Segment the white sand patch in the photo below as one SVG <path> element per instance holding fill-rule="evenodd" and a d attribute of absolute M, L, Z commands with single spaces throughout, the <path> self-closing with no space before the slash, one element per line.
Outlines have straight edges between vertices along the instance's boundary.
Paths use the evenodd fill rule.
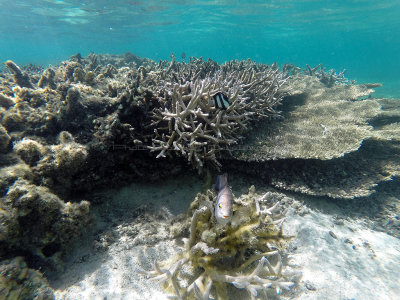
<path fill-rule="evenodd" d="M 362 224 L 345 222 L 344 225 L 335 225 L 331 216 L 318 212 L 312 211 L 307 216 L 289 216 L 286 228 L 290 231 L 297 231 L 297 236 L 291 248 L 295 248 L 289 256 L 291 266 L 302 272 L 301 279 L 297 286 L 298 294 L 291 297 L 297 299 L 397 299 L 400 294 L 400 240 L 381 232 L 375 232 L 365 228 Z M 308 289 L 306 285 L 311 289 L 315 288 L 315 291 Z M 330 230 L 336 238 L 331 235 Z"/>
<path fill-rule="evenodd" d="M 68 300 L 83 299 L 97 299 L 101 300 L 108 299 L 151 299 L 155 300 L 167 299 L 158 283 L 145 279 L 143 275 L 139 274 L 138 270 L 146 268 L 150 269 L 151 262 L 165 260 L 171 256 L 176 248 L 171 241 L 158 243 L 155 247 L 137 246 L 132 248 L 117 242 L 104 257 L 98 257 L 93 261 L 76 264 L 63 275 L 64 279 L 71 282 L 71 276 L 77 277 L 77 281 L 69 286 L 62 287 L 56 291 L 56 298 Z"/>

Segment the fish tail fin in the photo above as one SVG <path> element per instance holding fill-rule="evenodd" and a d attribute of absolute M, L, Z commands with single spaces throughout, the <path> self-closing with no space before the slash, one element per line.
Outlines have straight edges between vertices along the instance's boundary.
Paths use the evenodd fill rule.
<path fill-rule="evenodd" d="M 215 186 L 216 191 L 220 191 L 221 190 L 226 186 L 227 186 L 228 182 L 228 177 L 227 173 L 222 174 L 224 175 L 218 175 L 217 180 Z"/>

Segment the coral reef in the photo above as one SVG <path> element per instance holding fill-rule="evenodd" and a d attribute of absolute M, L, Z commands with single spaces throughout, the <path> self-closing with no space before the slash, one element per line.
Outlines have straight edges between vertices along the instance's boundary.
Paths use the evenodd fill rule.
<path fill-rule="evenodd" d="M 234 144 L 239 143 L 257 120 L 277 115 L 276 107 L 281 103 L 284 93 L 277 92 L 287 79 L 276 65 L 269 66 L 249 61 L 231 61 L 219 66 L 215 61 L 190 58 L 188 63 L 174 61 L 161 61 L 157 63 L 128 53 L 122 56 L 106 56 L 90 54 L 86 59 L 78 54 L 56 68 L 52 67 L 44 70 L 31 66 L 23 71 L 14 62 L 8 64 L 11 76 L 0 85 L 6 109 L 0 112 L 2 123 L 12 140 L 17 142 L 25 138 L 33 139 L 45 146 L 53 145 L 60 131 L 69 131 L 77 143 L 85 145 L 91 164 L 83 177 L 87 185 L 78 183 L 74 186 L 93 188 L 95 178 L 104 178 L 109 175 L 105 173 L 113 167 L 130 168 L 122 177 L 127 179 L 147 172 L 158 178 L 156 165 L 176 164 L 176 157 L 184 157 L 180 164 L 188 162 L 197 169 L 221 166 L 217 158 L 223 150 Z M 212 102 L 212 96 L 218 92 L 225 92 L 232 104 L 225 110 L 216 109 Z M 58 180 L 44 180 L 44 185 L 62 191 Z M 131 149 L 145 150 L 132 156 Z M 21 82 L 23 76 L 26 82 Z"/>
<path fill-rule="evenodd" d="M 19 85 L 12 72 L 2 74 L 0 89 L 5 109 L 0 110 L 0 117 L 2 125 L 6 130 L 11 142 L 19 143 L 22 139 L 30 139 L 36 141 L 46 149 L 46 154 L 36 167 L 35 162 L 38 156 L 27 163 L 32 165 L 38 182 L 63 194 L 73 191 L 90 190 L 103 185 L 110 177 L 116 184 L 122 181 L 128 182 L 134 178 L 142 177 L 145 172 L 155 179 L 161 174 L 175 172 L 182 167 L 172 160 L 154 161 L 154 156 L 148 151 L 132 152 L 131 147 L 140 146 L 145 149 L 151 144 L 151 135 L 154 135 L 153 129 L 149 127 L 151 116 L 148 112 L 148 104 L 141 96 L 133 101 L 125 98 L 125 94 L 136 93 L 136 89 L 132 84 L 132 79 L 136 84 L 139 74 L 134 68 L 151 68 L 157 65 L 149 59 L 142 59 L 128 53 L 123 56 L 99 56 L 92 54 L 87 59 L 77 55 L 57 67 L 52 67 L 45 70 L 29 67 L 22 71 L 32 84 L 33 88 L 28 88 L 23 84 Z M 83 169 L 76 165 L 62 177 L 63 172 L 53 171 L 57 167 L 52 156 L 52 152 L 62 150 L 51 146 L 56 144 L 58 135 L 63 131 L 69 131 L 78 145 L 84 145 L 87 168 Z M 115 175 L 114 168 L 126 171 Z M 164 169 L 158 166 L 170 166 L 164 171 L 156 171 Z M 47 177 L 39 182 L 39 176 Z M 18 150 L 21 155 L 24 150 Z M 65 182 L 71 182 L 66 187 Z M 60 170 L 64 167 L 60 165 Z"/>
<path fill-rule="evenodd" d="M 282 289 L 288 290 L 294 284 L 290 278 L 295 274 L 284 274 L 281 254 L 291 237 L 284 235 L 282 226 L 285 219 L 285 214 L 271 192 L 260 196 L 255 193 L 255 189 L 253 185 L 247 194 L 240 197 L 234 201 L 234 214 L 230 224 L 225 226 L 217 224 L 210 208 L 213 204 L 215 196 L 210 190 L 205 194 L 198 194 L 191 206 L 188 213 L 187 225 L 190 229 L 190 236 L 185 242 L 186 251 L 182 252 L 173 260 L 161 264 L 155 263 L 155 270 L 143 273 L 150 275 L 151 279 L 163 282 L 166 289 L 174 292 L 176 299 L 208 299 L 212 297 L 216 299 L 229 299 L 229 286 L 247 290 L 251 298 L 254 299 L 262 295 L 266 296 L 272 288 L 278 295 Z M 176 232 L 182 229 L 175 228 Z"/>
<path fill-rule="evenodd" d="M 48 285 L 47 280 L 38 271 L 28 268 L 22 257 L 17 257 L 10 260 L 5 260 L 0 262 L 0 298 L 6 300 L 22 299 L 49 300 L 55 299 L 52 289 Z"/>
<path fill-rule="evenodd" d="M 342 157 L 347 153 L 356 152 L 364 141 L 370 138 L 373 130 L 370 122 L 381 115 L 381 104 L 375 99 L 354 100 L 371 94 L 376 84 L 356 85 L 332 72 L 325 72 L 322 66 L 308 69 L 303 76 L 295 66 L 285 65 L 282 72 L 274 65 L 270 66 L 248 61 L 232 61 L 219 65 L 215 61 L 190 58 L 188 62 L 177 62 L 173 55 L 171 61 L 161 61 L 157 63 L 128 53 L 122 56 L 106 56 L 90 54 L 87 58 L 76 55 L 56 69 L 47 69 L 36 79 L 29 78 L 35 88 L 5 85 L 2 89 L 8 103 L 17 103 L 1 112 L 2 123 L 12 140 L 18 141 L 27 136 L 41 136 L 47 146 L 53 144 L 60 131 L 69 131 L 78 143 L 85 145 L 88 153 L 93 153 L 98 159 L 112 167 L 120 161 L 129 161 L 130 171 L 125 174 L 126 178 L 147 172 L 151 161 L 157 160 L 156 164 L 166 165 L 181 157 L 199 170 L 203 168 L 221 168 L 221 160 L 233 154 L 234 159 L 249 161 L 262 161 L 282 159 L 307 159 L 330 160 Z M 212 96 L 217 92 L 224 92 L 230 99 L 232 104 L 226 110 L 216 109 L 212 102 Z M 90 178 L 85 186 L 93 186 L 93 174 L 85 174 L 84 178 Z M 278 106 L 284 119 L 270 118 L 277 115 Z M 86 170 L 107 170 L 99 165 Z M 326 78 L 335 83 L 327 85 L 321 78 Z M 129 152 L 140 149 L 140 154 L 132 156 Z M 393 136 L 394 132 L 388 129 L 385 134 Z M 99 174 L 98 179 L 107 174 Z"/>
<path fill-rule="evenodd" d="M 326 87 L 330 88 L 336 85 L 353 85 L 357 82 L 354 80 L 350 80 L 345 77 L 346 70 L 344 70 L 338 74 L 337 74 L 335 70 L 331 69 L 329 71 L 325 71 L 325 67 L 321 64 L 318 65 L 312 68 L 307 64 L 304 70 L 292 64 L 287 63 L 282 66 L 282 72 L 287 76 L 293 76 L 303 74 L 316 78 Z M 382 84 L 374 84 L 374 87 L 378 87 Z"/>
<path fill-rule="evenodd" d="M 216 169 L 236 170 L 259 177 L 274 187 L 310 195 L 350 199 L 369 196 L 375 192 L 379 183 L 398 180 L 400 169 L 399 127 L 400 120 L 398 100 L 372 98 L 373 89 L 380 84 L 356 84 L 332 70 L 326 71 L 321 65 L 303 70 L 291 64 L 281 68 L 252 61 L 230 61 L 220 64 L 212 60 L 190 57 L 179 63 L 172 54 L 171 59 L 157 62 L 128 53 L 121 55 L 98 55 L 91 53 L 87 58 L 77 54 L 66 61 L 46 69 L 32 65 L 21 67 L 9 60 L 0 74 L 0 195 L 1 199 L 0 254 L 8 259 L 23 254 L 29 266 L 59 268 L 59 257 L 67 251 L 69 243 L 79 236 L 90 220 L 89 206 L 83 193 L 140 180 L 155 180 L 181 172 L 189 163 L 195 170 L 212 171 Z M 211 213 L 207 210 L 197 215 L 205 227 L 192 229 L 203 234 L 192 236 L 192 260 L 188 258 L 181 270 L 192 264 L 198 270 L 205 255 L 218 266 L 219 254 L 229 256 L 228 250 L 211 253 L 220 246 L 210 238 L 223 233 L 210 227 Z M 212 295 L 225 279 L 214 277 L 212 287 L 208 280 L 214 276 L 207 273 L 191 287 L 190 294 L 205 293 L 208 286 Z M 232 102 L 226 109 L 216 108 L 213 96 L 223 92 Z M 250 275 L 253 270 L 265 269 L 254 260 L 244 274 Z M 264 267 L 280 259 L 265 255 Z M 245 288 L 254 295 L 252 288 L 241 283 L 237 276 L 237 286 Z M 244 256 L 264 251 L 275 249 L 251 249 Z M 229 274 L 239 275 L 232 268 Z M 236 202 L 237 208 L 246 209 Z"/>
<path fill-rule="evenodd" d="M 280 107 L 283 118 L 272 122 L 260 122 L 243 143 L 243 148 L 232 152 L 236 161 L 224 164 L 264 178 L 271 184 L 282 189 L 313 195 L 325 195 L 335 198 L 350 198 L 368 196 L 375 191 L 379 182 L 389 180 L 398 175 L 400 170 L 399 149 L 396 141 L 400 136 L 397 125 L 399 118 L 394 107 L 398 107 L 397 100 L 375 99 L 370 97 L 376 84 L 342 85 L 338 84 L 328 88 L 316 77 L 296 74 L 283 89 L 290 95 L 284 99 L 284 104 Z M 237 160 L 243 161 L 242 165 Z"/>

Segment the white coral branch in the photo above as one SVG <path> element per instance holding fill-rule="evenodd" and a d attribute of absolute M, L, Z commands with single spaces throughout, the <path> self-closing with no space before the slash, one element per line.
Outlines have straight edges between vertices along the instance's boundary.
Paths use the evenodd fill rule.
<path fill-rule="evenodd" d="M 189 250 L 193 254 L 199 251 L 200 251 L 207 255 L 211 255 L 215 254 L 219 252 L 219 249 L 211 247 L 210 247 L 204 242 L 199 242 Z"/>
<path fill-rule="evenodd" d="M 260 259 L 258 265 L 251 274 L 243 275 L 236 275 L 234 276 L 221 274 L 211 275 L 211 278 L 215 281 L 225 282 L 233 284 L 237 288 L 242 289 L 246 289 L 252 297 L 257 297 L 259 291 L 265 290 L 271 287 L 275 287 L 278 295 L 280 292 L 280 288 L 289 289 L 293 284 L 292 282 L 288 282 L 284 281 L 274 280 L 274 278 L 282 276 L 281 271 L 281 258 L 278 252 L 279 258 L 278 265 L 276 270 L 271 264 L 265 256 Z M 265 264 L 268 270 L 266 272 Z M 277 252 L 272 253 L 277 255 Z M 267 275 L 263 274 L 267 272 Z"/>

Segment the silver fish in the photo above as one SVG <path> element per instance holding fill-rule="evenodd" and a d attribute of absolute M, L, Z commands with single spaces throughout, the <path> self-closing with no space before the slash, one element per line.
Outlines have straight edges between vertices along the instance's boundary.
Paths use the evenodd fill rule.
<path fill-rule="evenodd" d="M 218 193 L 216 201 L 215 210 L 215 216 L 218 223 L 225 225 L 231 220 L 233 213 L 233 196 L 231 191 L 228 185 L 227 173 L 218 176 L 216 183 L 215 188 Z"/>

